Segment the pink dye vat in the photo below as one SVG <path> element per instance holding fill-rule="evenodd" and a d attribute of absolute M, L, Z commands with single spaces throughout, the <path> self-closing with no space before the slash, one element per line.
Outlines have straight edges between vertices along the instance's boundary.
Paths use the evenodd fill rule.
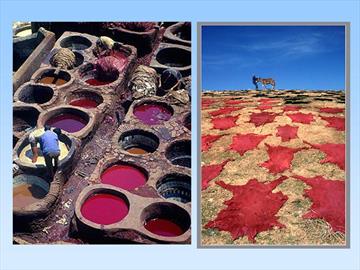
<path fill-rule="evenodd" d="M 79 131 L 85 127 L 87 125 L 88 121 L 77 115 L 68 113 L 63 113 L 65 114 L 60 114 L 53 117 L 49 119 L 46 123 L 46 125 L 53 127 L 59 128 L 65 131 L 70 133 L 74 133 Z"/>
<path fill-rule="evenodd" d="M 142 105 L 135 107 L 133 112 L 136 117 L 141 121 L 146 124 L 151 125 L 156 125 L 169 120 L 172 116 L 172 112 L 167 108 L 158 104 L 142 104 Z"/>
<path fill-rule="evenodd" d="M 134 166 L 126 165 L 114 165 L 104 171 L 101 176 L 101 182 L 104 184 L 109 184 L 127 190 L 132 190 L 145 184 L 147 179 L 146 175 L 140 170 Z"/>
<path fill-rule="evenodd" d="M 93 222 L 98 224 L 107 225 L 115 223 L 120 221 L 126 217 L 129 211 L 127 203 L 121 198 L 117 196 L 110 194 L 95 194 L 89 198 L 85 201 L 81 208 L 81 212 L 84 217 L 89 220 Z"/>

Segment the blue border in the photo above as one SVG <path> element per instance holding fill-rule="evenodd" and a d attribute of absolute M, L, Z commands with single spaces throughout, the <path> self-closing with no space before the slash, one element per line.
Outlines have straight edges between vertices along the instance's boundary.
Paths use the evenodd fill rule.
<path fill-rule="evenodd" d="M 351 1 L 211 1 L 126 1 L 122 2 L 110 1 L 13 1 L 1 1 L 0 12 L 1 31 L 0 36 L 0 70 L 1 74 L 0 85 L 0 159 L 1 178 L 0 185 L 0 238 L 0 269 L 7 269 L 118 269 L 359 269 L 359 213 L 359 177 L 360 173 L 358 163 L 360 150 L 359 137 L 360 96 L 359 69 L 360 28 L 359 13 L 360 5 L 357 0 Z M 62 21 L 112 21 L 116 20 L 141 21 L 192 21 L 192 70 L 193 86 L 192 93 L 193 105 L 198 100 L 197 83 L 197 56 L 196 21 L 233 21 L 338 21 L 351 23 L 351 98 L 351 135 L 352 141 L 351 164 L 351 249 L 210 249 L 196 249 L 197 235 L 196 201 L 197 187 L 194 177 L 192 191 L 192 244 L 188 246 L 75 246 L 12 246 L 12 212 L 11 208 L 12 192 L 12 127 L 12 40 L 11 23 L 16 20 L 23 21 Z M 192 127 L 198 126 L 197 117 L 197 106 L 192 106 Z M 198 153 L 194 152 L 192 162 L 193 176 L 196 176 Z M 192 144 L 193 150 L 198 148 L 197 135 L 194 130 Z"/>

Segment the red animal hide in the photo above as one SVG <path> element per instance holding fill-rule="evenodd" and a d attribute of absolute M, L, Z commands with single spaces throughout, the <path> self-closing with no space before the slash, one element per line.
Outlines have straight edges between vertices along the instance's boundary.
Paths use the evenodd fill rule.
<path fill-rule="evenodd" d="M 228 114 L 234 111 L 236 111 L 241 109 L 244 107 L 224 107 L 226 108 L 221 108 L 215 111 L 210 112 L 209 114 L 214 117 L 217 116 L 225 114 Z"/>
<path fill-rule="evenodd" d="M 259 113 L 252 113 L 250 117 L 250 121 L 248 122 L 255 124 L 256 127 L 263 125 L 267 123 L 269 123 L 273 122 L 273 121 L 277 115 L 277 114 L 272 113 L 268 112 L 263 112 Z"/>
<path fill-rule="evenodd" d="M 244 155 L 244 153 L 257 147 L 260 142 L 270 135 L 259 135 L 252 133 L 248 133 L 250 134 L 240 134 L 233 136 L 232 140 L 232 144 L 230 145 L 230 149 L 236 151 L 241 155 Z"/>
<path fill-rule="evenodd" d="M 223 162 L 219 164 L 202 166 L 202 190 L 203 190 L 207 189 L 208 185 L 209 182 L 215 178 L 220 174 L 224 167 L 231 159 L 228 159 Z"/>
<path fill-rule="evenodd" d="M 290 168 L 295 153 L 304 149 L 306 148 L 291 148 L 280 146 L 271 146 L 267 144 L 264 144 L 268 147 L 267 151 L 270 159 L 260 165 L 263 167 L 266 167 L 269 171 L 269 172 L 273 174 L 280 173 Z"/>
<path fill-rule="evenodd" d="M 262 104 L 258 106 L 257 109 L 261 110 L 265 110 L 272 109 L 272 106 L 267 104 Z"/>
<path fill-rule="evenodd" d="M 344 131 L 345 129 L 345 118 L 341 117 L 330 117 L 320 116 L 322 119 L 328 122 L 327 127 L 332 127 L 340 131 Z"/>
<path fill-rule="evenodd" d="M 334 113 L 332 114 L 340 113 L 344 112 L 344 109 L 342 108 L 338 108 L 326 107 L 322 107 L 324 108 L 320 108 L 320 112 L 325 113 Z"/>
<path fill-rule="evenodd" d="M 303 141 L 314 148 L 318 149 L 326 154 L 326 158 L 320 161 L 320 163 L 325 163 L 329 162 L 338 165 L 340 169 L 345 170 L 345 144 L 311 144 L 305 141 Z"/>
<path fill-rule="evenodd" d="M 243 103 L 247 103 L 249 101 L 241 100 L 233 100 L 229 99 L 231 100 L 226 100 L 225 103 L 227 105 L 234 105 Z"/>
<path fill-rule="evenodd" d="M 309 212 L 303 215 L 303 218 L 322 218 L 326 220 L 331 226 L 333 231 L 339 231 L 345 233 L 345 182 L 340 180 L 328 180 L 320 176 L 315 177 L 311 178 L 307 178 L 300 176 L 292 176 L 300 180 L 301 180 L 311 187 L 311 189 L 305 189 L 305 196 L 309 198 L 313 203 Z"/>
<path fill-rule="evenodd" d="M 236 126 L 236 122 L 238 118 L 238 114 L 237 116 L 232 116 L 220 117 L 211 119 L 212 125 L 213 123 L 213 128 L 223 130 L 229 129 L 230 128 Z"/>
<path fill-rule="evenodd" d="M 201 139 L 202 139 L 202 146 L 201 150 L 204 151 L 204 152 L 209 150 L 215 141 L 222 137 L 224 135 L 203 135 Z"/>
<path fill-rule="evenodd" d="M 215 220 L 208 222 L 205 226 L 206 229 L 211 228 L 215 228 L 224 231 L 230 232 L 233 240 L 246 235 L 250 241 L 255 242 L 255 236 L 260 232 L 269 230 L 276 226 L 282 228 L 286 226 L 280 223 L 279 223 L 276 215 L 288 198 L 288 197 L 281 192 L 273 193 L 271 192 L 288 177 L 283 176 L 278 179 L 271 182 L 265 183 L 258 182 L 256 179 L 249 180 L 247 184 L 241 186 L 229 185 L 221 181 L 216 182 L 218 185 L 232 192 L 233 196 L 230 200 L 223 202 L 227 207 L 219 212 Z"/>
<path fill-rule="evenodd" d="M 289 111 L 297 111 L 301 109 L 301 107 L 299 106 L 291 105 L 288 105 L 284 106 L 283 110 L 284 112 Z"/>
<path fill-rule="evenodd" d="M 277 136 L 281 137 L 282 141 L 282 142 L 291 141 L 289 140 L 299 137 L 297 136 L 298 128 L 300 127 L 298 127 L 287 125 L 283 126 L 279 126 L 277 129 Z"/>
<path fill-rule="evenodd" d="M 300 113 L 291 114 L 287 114 L 287 116 L 291 118 L 292 122 L 298 123 L 309 124 L 314 120 L 313 114 L 309 113 L 310 114 L 306 114 L 299 112 Z"/>

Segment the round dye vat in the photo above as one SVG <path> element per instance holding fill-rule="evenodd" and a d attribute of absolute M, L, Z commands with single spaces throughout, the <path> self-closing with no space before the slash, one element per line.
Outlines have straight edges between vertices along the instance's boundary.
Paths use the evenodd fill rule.
<path fill-rule="evenodd" d="M 37 202 L 42 199 L 47 195 L 47 191 L 45 190 L 41 187 L 35 184 L 29 184 L 25 183 L 15 186 L 13 189 L 13 206 L 16 207 L 21 208 Z"/>
<path fill-rule="evenodd" d="M 38 82 L 40 83 L 47 84 L 54 84 L 58 86 L 60 86 L 68 82 L 64 79 L 53 76 L 44 76 L 46 77 L 42 77 Z"/>
<path fill-rule="evenodd" d="M 59 128 L 66 131 L 66 132 L 73 133 L 77 132 L 84 128 L 87 125 L 88 121 L 77 115 L 68 113 L 63 113 L 65 114 L 60 114 L 53 117 L 49 119 L 46 123 L 46 125 L 53 127 Z"/>
<path fill-rule="evenodd" d="M 129 165 L 114 165 L 104 171 L 101 175 L 101 182 L 104 184 L 108 184 L 127 190 L 132 190 L 145 184 L 147 180 L 147 176 L 139 169 L 133 166 Z"/>
<path fill-rule="evenodd" d="M 89 109 L 96 108 L 98 105 L 98 103 L 94 100 L 87 98 L 80 98 L 78 99 L 72 100 L 70 103 L 70 105 L 84 108 Z"/>
<path fill-rule="evenodd" d="M 30 144 L 28 144 L 22 149 L 20 153 L 19 158 L 22 161 L 20 162 L 27 163 L 37 165 L 44 165 L 45 167 L 45 161 L 44 157 L 40 148 L 40 144 L 37 145 L 38 149 L 38 157 L 36 162 L 34 163 L 32 163 L 33 154 L 31 148 Z M 63 160 L 68 155 L 69 151 L 69 147 L 63 142 L 59 142 L 60 152 L 59 161 Z"/>
<path fill-rule="evenodd" d="M 117 196 L 110 194 L 100 193 L 91 196 L 84 202 L 81 208 L 81 212 L 84 217 L 89 220 L 93 222 L 98 224 L 107 225 L 115 223 L 120 221 L 126 217 L 129 211 L 128 204 L 121 198 Z"/>
<path fill-rule="evenodd" d="M 175 237 L 183 234 L 184 232 L 179 225 L 169 220 L 160 218 L 155 218 L 149 220 L 145 222 L 144 227 L 149 231 L 157 235 L 169 237 Z"/>
<path fill-rule="evenodd" d="M 151 125 L 155 125 L 167 121 L 171 118 L 172 114 L 172 111 L 164 106 L 160 105 L 162 104 L 148 103 L 150 104 L 143 104 L 135 107 L 133 112 L 136 117 L 141 121 L 146 124 Z"/>
<path fill-rule="evenodd" d="M 49 184 L 43 179 L 34 175 L 21 174 L 13 177 L 13 206 L 17 208 L 22 208 L 28 206 L 41 200 L 45 198 L 49 190 Z"/>

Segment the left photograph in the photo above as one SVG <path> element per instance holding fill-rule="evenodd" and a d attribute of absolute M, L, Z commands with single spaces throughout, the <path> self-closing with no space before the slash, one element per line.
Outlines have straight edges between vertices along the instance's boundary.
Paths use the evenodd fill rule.
<path fill-rule="evenodd" d="M 191 244 L 191 22 L 13 22 L 13 244 Z"/>

